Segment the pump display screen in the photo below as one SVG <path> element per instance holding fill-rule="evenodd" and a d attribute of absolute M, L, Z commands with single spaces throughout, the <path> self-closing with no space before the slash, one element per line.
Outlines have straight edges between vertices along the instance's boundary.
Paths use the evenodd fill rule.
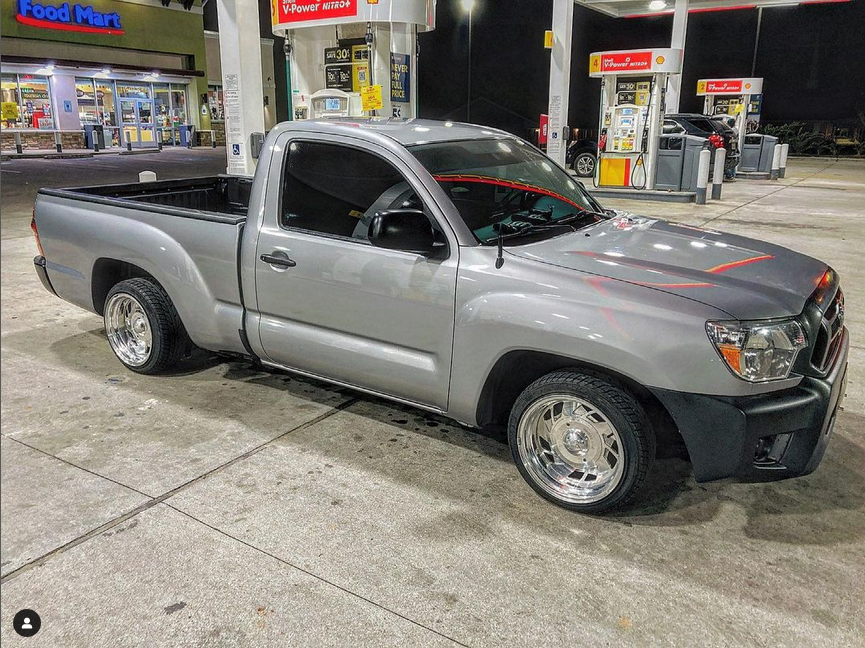
<path fill-rule="evenodd" d="M 340 110 L 340 99 L 336 98 L 326 98 L 325 101 L 325 111 L 336 111 Z"/>

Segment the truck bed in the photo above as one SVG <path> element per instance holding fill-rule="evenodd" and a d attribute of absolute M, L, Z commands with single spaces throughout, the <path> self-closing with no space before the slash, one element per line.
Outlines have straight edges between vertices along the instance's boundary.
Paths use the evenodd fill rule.
<path fill-rule="evenodd" d="M 213 176 L 153 182 L 64 189 L 43 188 L 38 192 L 34 216 L 44 254 L 47 275 L 56 293 L 70 302 L 100 314 L 108 288 L 119 280 L 131 276 L 152 276 L 168 292 L 196 345 L 212 350 L 244 352 L 238 332 L 243 326 L 243 303 L 238 276 L 238 257 L 249 201 L 251 180 L 246 178 Z"/>
<path fill-rule="evenodd" d="M 161 212 L 179 216 L 239 224 L 244 221 L 248 209 L 252 179 L 223 175 L 129 184 L 121 184 L 62 189 L 41 189 L 40 194 L 57 196 L 69 199 L 108 204 L 123 205 L 137 209 Z"/>

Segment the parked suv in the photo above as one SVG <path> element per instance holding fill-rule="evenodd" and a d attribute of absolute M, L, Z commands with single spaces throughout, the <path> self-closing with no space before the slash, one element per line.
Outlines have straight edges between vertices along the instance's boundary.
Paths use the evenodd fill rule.
<path fill-rule="evenodd" d="M 598 142 L 592 138 L 582 138 L 569 142 L 566 158 L 566 166 L 573 169 L 578 177 L 589 178 L 594 176 L 597 158 Z"/>
<path fill-rule="evenodd" d="M 700 114 L 670 114 L 665 116 L 663 127 L 663 134 L 688 134 L 708 138 L 715 148 L 726 148 L 725 171 L 728 175 L 733 173 L 739 162 L 739 147 L 738 136 L 735 130 L 719 119 Z"/>

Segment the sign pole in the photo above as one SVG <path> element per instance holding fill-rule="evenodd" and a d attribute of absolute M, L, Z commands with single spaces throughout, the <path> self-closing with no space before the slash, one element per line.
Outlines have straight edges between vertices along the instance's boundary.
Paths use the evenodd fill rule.
<path fill-rule="evenodd" d="M 472 57 L 472 33 L 473 11 L 473 4 L 468 11 L 468 51 L 467 74 L 467 104 L 466 111 L 467 117 L 466 121 L 470 123 L 471 121 L 470 113 L 471 95 L 471 79 Z"/>

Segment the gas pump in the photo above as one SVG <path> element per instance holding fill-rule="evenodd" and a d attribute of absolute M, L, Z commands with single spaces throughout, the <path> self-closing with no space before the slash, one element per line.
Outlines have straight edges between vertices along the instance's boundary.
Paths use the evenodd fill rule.
<path fill-rule="evenodd" d="M 625 187 L 639 189 L 652 189 L 654 185 L 658 145 L 665 112 L 664 98 L 669 75 L 681 73 L 682 50 L 665 48 L 649 50 L 596 52 L 590 55 L 590 77 L 602 78 L 600 110 L 600 132 L 598 158 L 595 174 L 595 185 L 601 187 Z"/>
<path fill-rule="evenodd" d="M 740 148 L 744 142 L 746 134 L 755 132 L 759 123 L 762 101 L 762 78 L 733 78 L 729 79 L 700 79 L 697 84 L 697 96 L 704 96 L 704 115 L 728 115 L 734 119 Z"/>
<path fill-rule="evenodd" d="M 360 97 L 355 93 L 348 93 L 343 91 L 323 89 L 314 93 L 310 98 L 312 118 L 316 119 L 326 117 L 345 117 L 362 115 Z"/>
<path fill-rule="evenodd" d="M 367 115 L 411 118 L 417 116 L 418 33 L 435 29 L 435 0 L 336 0 L 324 2 L 320 0 L 271 0 L 272 29 L 274 34 L 286 38 L 287 72 L 291 111 L 294 120 L 330 116 L 349 117 Z M 381 86 L 381 107 L 364 111 L 360 91 L 367 86 Z"/>

